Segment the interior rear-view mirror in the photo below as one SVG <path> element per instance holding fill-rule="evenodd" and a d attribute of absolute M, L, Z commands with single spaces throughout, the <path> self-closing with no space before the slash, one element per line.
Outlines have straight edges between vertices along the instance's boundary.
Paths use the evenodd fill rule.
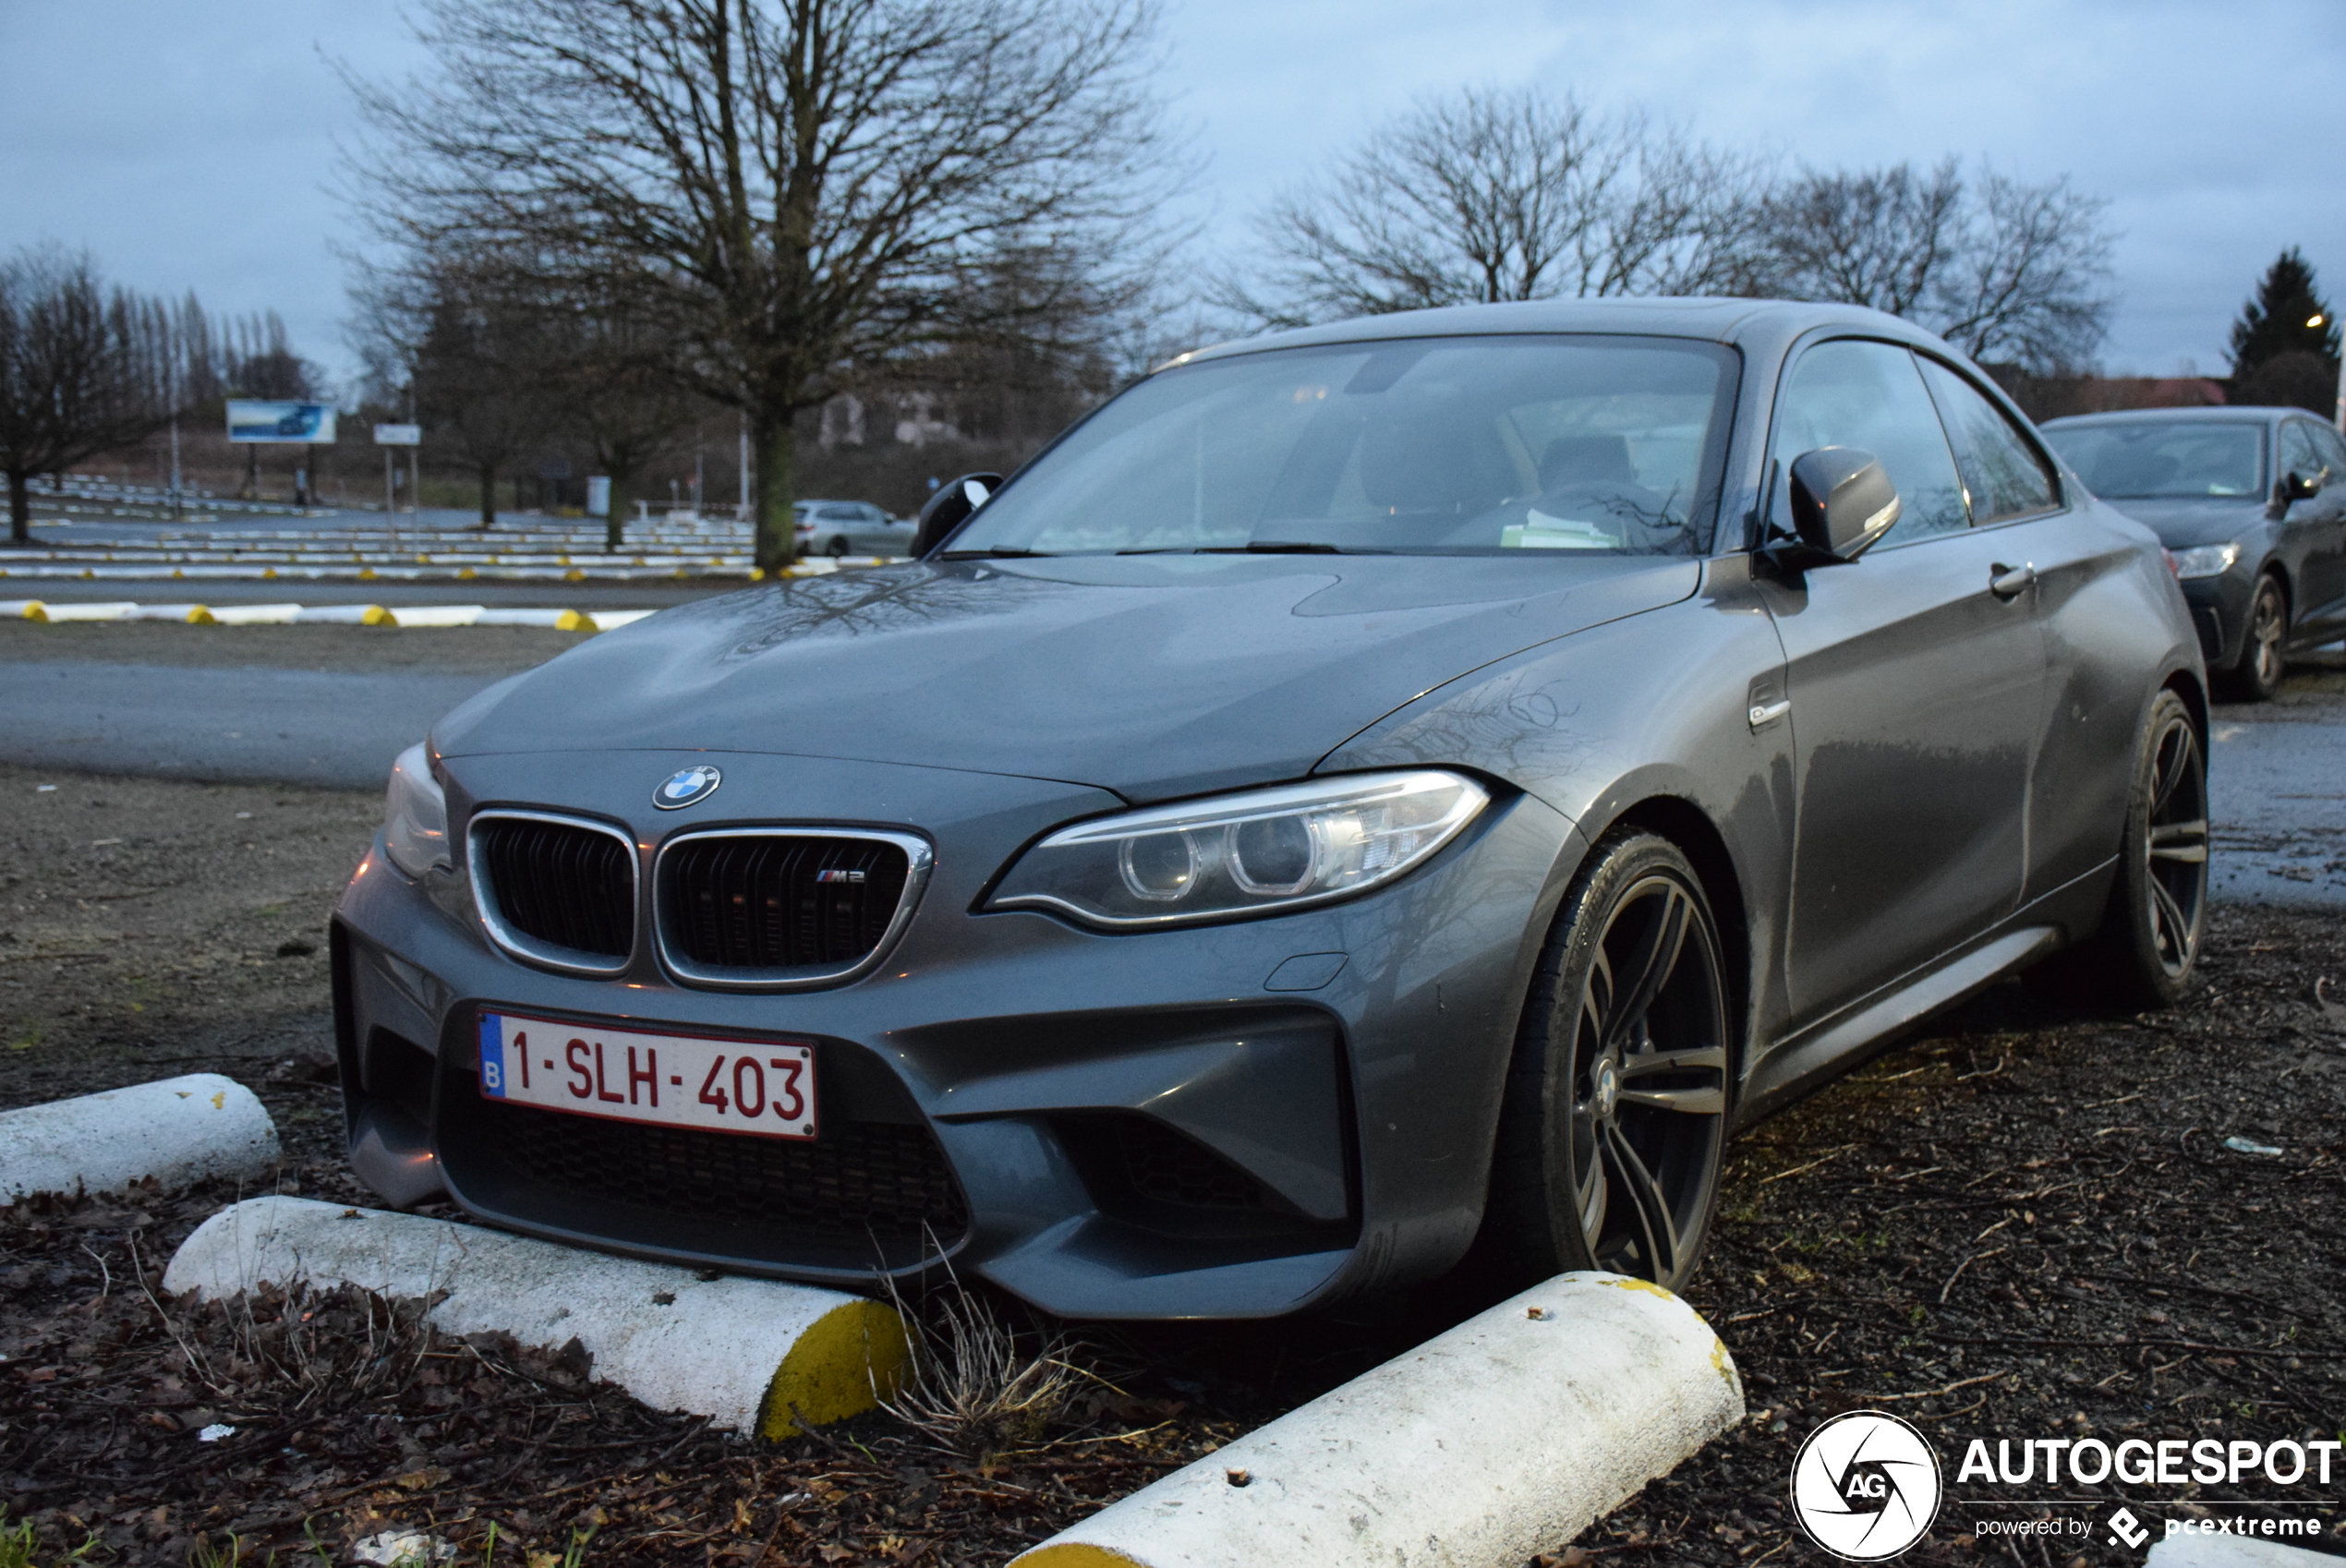
<path fill-rule="evenodd" d="M 962 476 L 939 487 L 922 508 L 911 549 L 915 558 L 928 554 L 998 489 L 1004 480 L 1000 474 L 981 472 Z"/>

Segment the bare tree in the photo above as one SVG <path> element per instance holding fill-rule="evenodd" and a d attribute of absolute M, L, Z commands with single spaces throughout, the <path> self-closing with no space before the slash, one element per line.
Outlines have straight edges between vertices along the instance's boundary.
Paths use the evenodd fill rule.
<path fill-rule="evenodd" d="M 424 40 L 440 63 L 437 87 L 358 90 L 388 151 L 359 169 L 380 232 L 417 250 L 486 247 L 584 294 L 620 289 L 672 342 L 695 392 L 743 411 L 754 451 L 758 561 L 771 569 L 791 559 L 795 463 L 792 419 L 860 371 L 977 325 L 965 313 L 989 296 L 964 283 L 1005 250 L 1045 244 L 1103 272 L 1129 255 L 1162 192 L 1168 149 L 1144 87 L 1157 0 L 424 0 Z"/>
<path fill-rule="evenodd" d="M 654 460 L 670 450 L 707 404 L 687 392 L 674 373 L 664 337 L 631 311 L 623 298 L 570 306 L 557 324 L 548 382 L 559 404 L 558 427 L 574 434 L 589 450 L 598 471 L 610 479 L 605 552 L 620 550 L 638 477 Z"/>
<path fill-rule="evenodd" d="M 1925 176 L 1907 165 L 1866 172 L 1806 172 L 1770 197 L 1765 222 L 1771 290 L 1814 299 L 1863 306 L 1906 317 L 1926 302 L 1961 243 L 1963 186 L 1957 163 L 1950 159 Z"/>
<path fill-rule="evenodd" d="M 2110 236 L 2100 219 L 2107 203 L 2074 191 L 2065 178 L 2033 186 L 1987 169 L 1968 182 L 1951 158 L 1925 175 L 1906 164 L 1859 172 L 1805 172 L 1777 191 L 1766 203 L 1764 292 L 1868 306 L 1928 325 L 1976 359 L 2014 363 L 2039 373 L 2069 368 L 2089 358 L 2108 328 Z"/>
<path fill-rule="evenodd" d="M 509 277 L 472 272 L 457 265 L 441 269 L 422 307 L 413 361 L 417 412 L 439 446 L 472 471 L 479 486 L 479 528 L 494 526 L 498 477 L 548 432 L 555 418 L 547 394 L 546 373 L 557 356 L 549 344 L 542 312 L 531 300 L 513 295 Z"/>
<path fill-rule="evenodd" d="M 1538 90 L 1470 89 L 1451 98 L 1428 101 L 1375 131 L 1322 182 L 1281 195 L 1255 223 L 1269 260 L 1259 280 L 1225 279 L 1215 292 L 1220 303 L 1271 326 L 1438 306 L 1574 296 L 1732 291 L 1745 281 L 1761 171 L 1752 161 L 1706 149 L 1638 116 L 1602 118 L 1569 97 L 1554 100 Z"/>
<path fill-rule="evenodd" d="M 12 544 L 30 544 L 29 480 L 35 475 L 58 473 L 91 456 L 144 440 L 170 422 L 182 380 L 174 308 L 122 289 L 104 289 L 88 256 L 42 248 L 19 251 L 0 264 L 0 466 L 8 482 Z"/>

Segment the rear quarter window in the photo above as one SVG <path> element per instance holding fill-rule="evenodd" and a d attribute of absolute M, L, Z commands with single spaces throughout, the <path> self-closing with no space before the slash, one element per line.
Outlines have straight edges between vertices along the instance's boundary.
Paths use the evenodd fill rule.
<path fill-rule="evenodd" d="M 2052 510 L 2058 503 L 2059 493 L 2051 470 L 2034 445 L 1995 404 L 1961 375 L 1927 356 L 1918 356 L 1927 380 L 1945 418 L 1970 503 L 1973 524 L 1981 525 Z"/>

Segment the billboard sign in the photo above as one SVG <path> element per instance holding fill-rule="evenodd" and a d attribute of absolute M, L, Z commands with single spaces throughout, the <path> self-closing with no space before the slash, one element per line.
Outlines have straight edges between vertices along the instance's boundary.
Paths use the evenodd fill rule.
<path fill-rule="evenodd" d="M 417 446 L 420 444 L 421 428 L 417 424 L 378 424 L 373 425 L 373 440 L 375 444 L 382 446 Z"/>
<path fill-rule="evenodd" d="M 289 442 L 328 444 L 336 440 L 336 411 L 330 405 L 321 403 L 231 400 L 226 405 L 228 440 L 237 443 Z"/>

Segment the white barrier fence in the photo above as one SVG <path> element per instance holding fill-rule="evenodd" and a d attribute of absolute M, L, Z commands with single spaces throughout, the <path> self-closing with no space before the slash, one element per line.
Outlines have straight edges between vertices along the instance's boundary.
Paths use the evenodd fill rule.
<path fill-rule="evenodd" d="M 599 609 L 590 612 L 553 608 L 494 608 L 475 604 L 385 607 L 374 604 L 307 606 L 295 603 L 210 606 L 199 603 L 150 604 L 127 601 L 76 603 L 0 599 L 0 619 L 19 619 L 43 623 L 160 621 L 203 625 L 344 624 L 399 628 L 523 626 L 590 633 L 611 631 L 659 612 L 653 609 Z"/>

